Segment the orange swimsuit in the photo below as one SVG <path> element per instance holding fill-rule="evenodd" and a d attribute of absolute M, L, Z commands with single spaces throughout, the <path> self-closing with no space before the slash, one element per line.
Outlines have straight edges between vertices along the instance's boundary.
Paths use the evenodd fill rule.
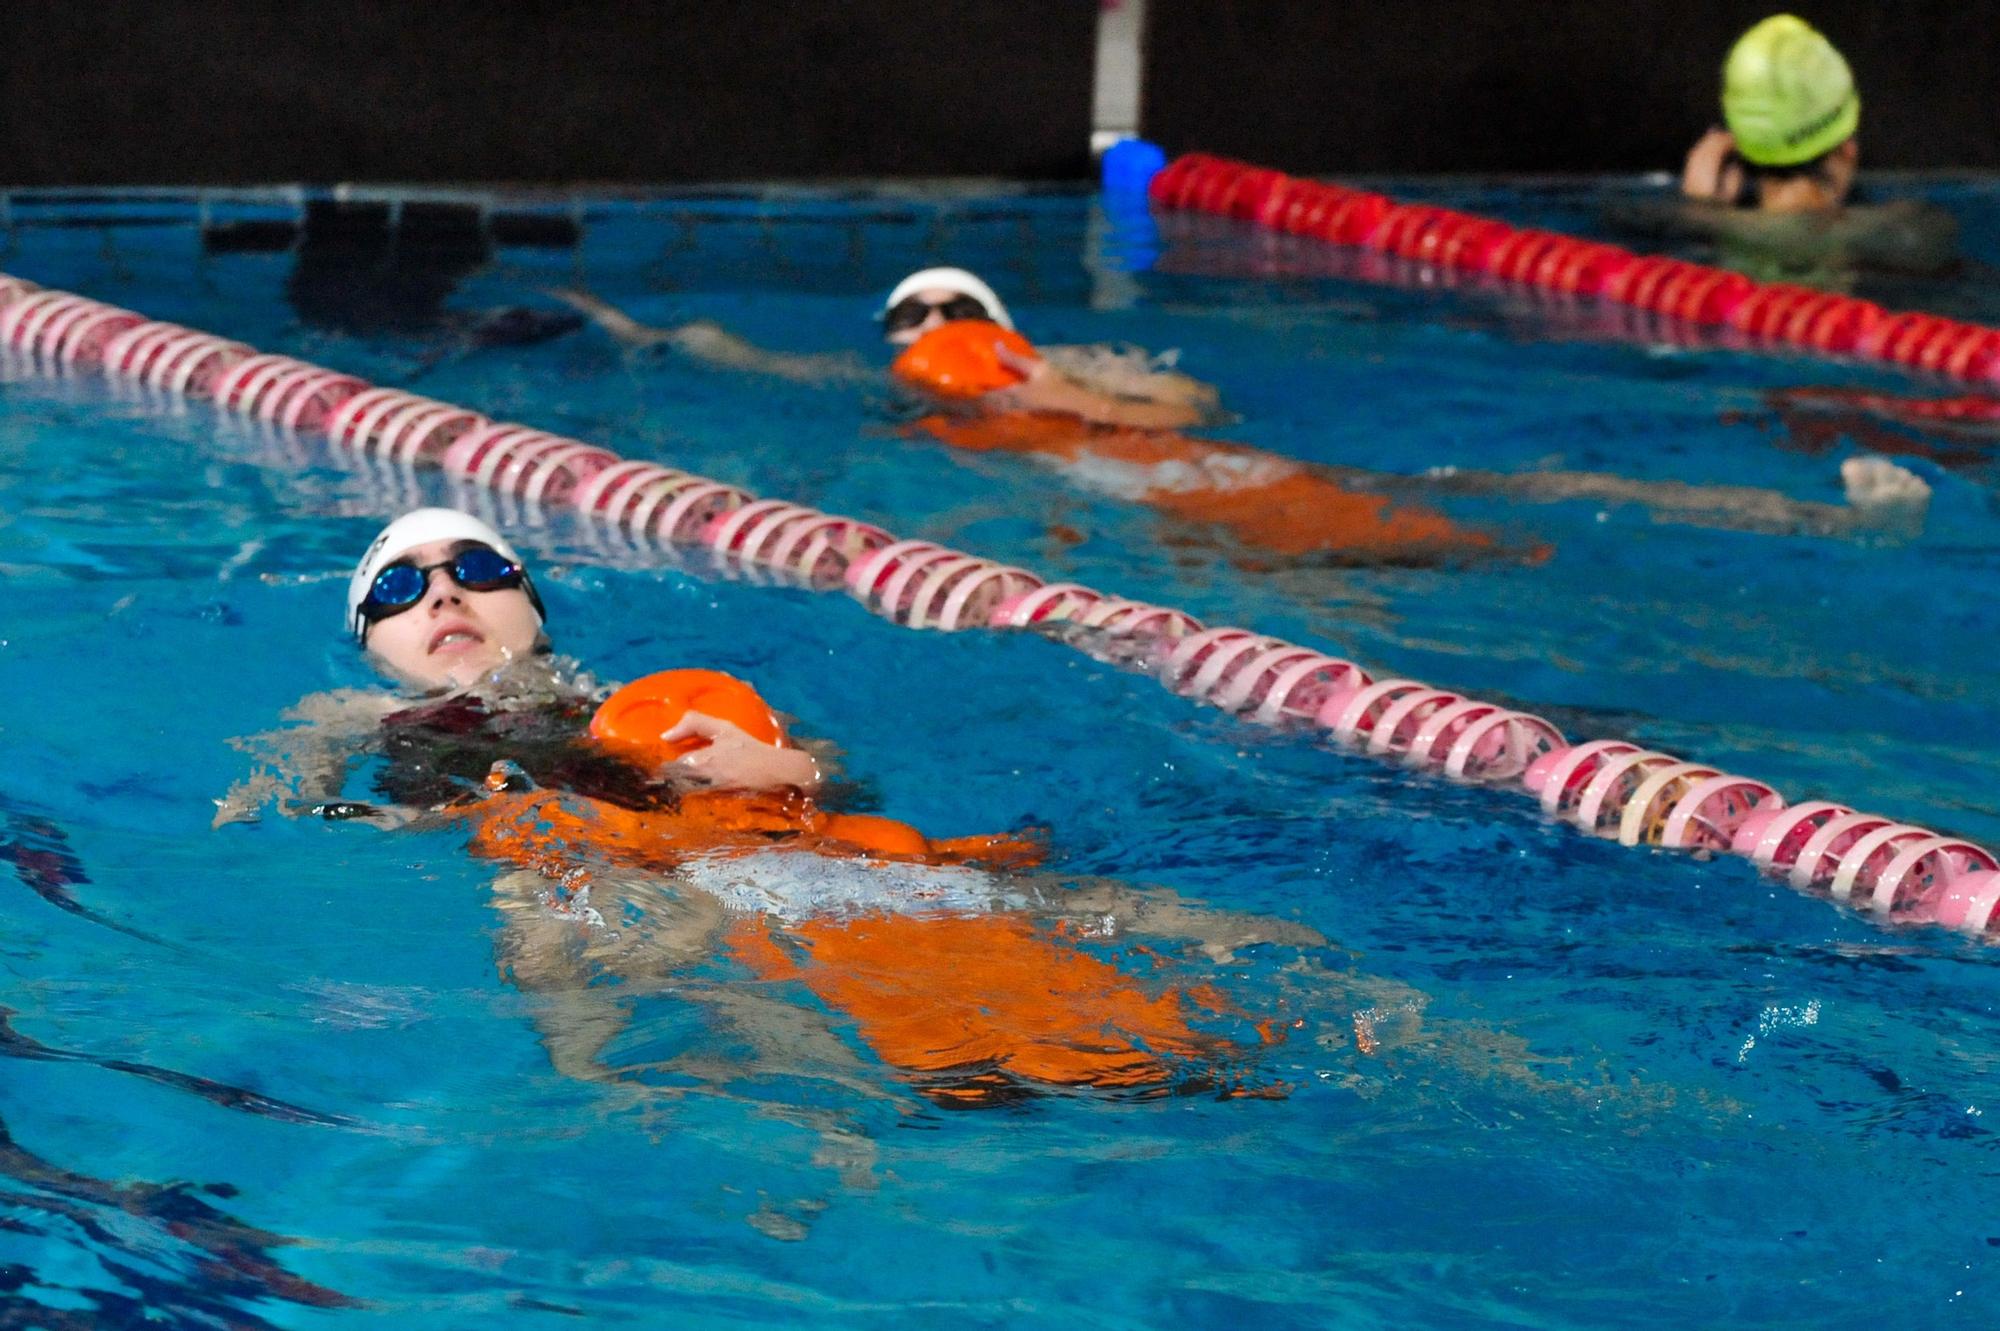
<path fill-rule="evenodd" d="M 1346 489 L 1327 476 L 1287 459 L 1238 445 L 1208 441 L 1173 432 L 1093 424 L 1060 414 L 1008 412 L 976 415 L 931 414 L 916 422 L 916 427 L 947 445 L 970 451 L 1002 451 L 1038 457 L 1083 486 L 1133 500 L 1187 523 L 1223 529 L 1242 546 L 1292 558 L 1323 556 L 1360 562 L 1434 562 L 1494 553 L 1495 541 L 1429 509 Z"/>
<path fill-rule="evenodd" d="M 1093 424 L 1064 413 L 977 411 L 924 416 L 915 427 L 952 447 L 975 451 L 1003 451 L 1037 457 L 1082 487 L 1130 499 L 1187 523 L 1221 529 L 1245 547 L 1291 558 L 1318 556 L 1361 562 L 1437 562 L 1495 553 L 1493 538 L 1460 526 L 1438 512 L 1347 489 L 1307 465 L 1247 447 L 1198 439 L 1173 431 Z M 1032 358 L 1034 349 L 1019 335 L 980 320 L 956 320 L 931 330 L 897 357 L 893 374 L 941 398 L 970 403 L 1021 381 L 1021 376 L 999 361 L 994 346 L 1002 343 L 1018 357 Z"/>
<path fill-rule="evenodd" d="M 1246 1047 L 1192 1023 L 1241 1018 L 1213 988 L 1150 986 L 1081 948 L 1072 936 L 1015 910 L 894 912 L 864 909 L 781 921 L 755 914 L 740 916 L 723 937 L 728 953 L 760 980 L 801 984 L 830 1009 L 851 1021 L 857 1037 L 937 1103 L 960 1107 L 996 1103 L 1041 1087 L 1093 1087 L 1145 1094 L 1202 1087 L 1242 1094 L 1236 1078 L 1219 1070 L 1246 1061 Z M 1019 836 L 997 835 L 935 840 L 894 819 L 828 812 L 795 787 L 776 791 L 699 791 L 682 794 L 673 808 L 639 811 L 568 792 L 499 790 L 445 812 L 470 823 L 473 853 L 536 870 L 567 894 L 588 886 L 593 866 L 618 866 L 663 874 L 694 860 L 728 860 L 776 850 L 857 861 L 888 873 L 893 865 L 1018 867 L 1036 863 L 1041 847 Z M 801 856 L 795 873 L 813 874 L 813 861 Z"/>

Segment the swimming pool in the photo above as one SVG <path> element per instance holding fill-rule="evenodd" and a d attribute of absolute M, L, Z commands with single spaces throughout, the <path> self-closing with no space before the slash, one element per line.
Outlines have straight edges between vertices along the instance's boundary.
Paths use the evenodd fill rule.
<path fill-rule="evenodd" d="M 1125 967 L 1213 985 L 1287 1029 L 1257 1070 L 1282 1098 L 1044 1096 L 1004 1109 L 952 1114 L 915 1095 L 831 1017 L 854 1068 L 812 1043 L 752 1059 L 713 998 L 773 991 L 719 958 L 640 998 L 614 1052 L 652 1092 L 610 1090 L 558 1074 L 537 1037 L 541 1002 L 497 977 L 491 873 L 453 838 L 280 820 L 210 832 L 211 805 L 249 761 L 231 747 L 310 690 L 369 682 L 338 632 L 341 579 L 398 494 L 322 452 L 291 455 L 214 417 L 15 374 L 0 419 L 8 835 L 96 921 L 7 883 L 4 1298 L 100 1324 L 386 1325 L 563 1324 L 578 1314 L 682 1325 L 1536 1325 L 1974 1323 L 2000 1246 L 1986 1113 L 1997 986 L 1988 948 L 1940 930 L 1888 930 L 1722 860 L 1630 852 L 1545 821 L 1518 795 L 1434 781 L 1200 710 L 1135 678 L 1026 635 L 908 633 L 841 599 L 609 558 L 587 530 L 527 529 L 561 644 L 609 679 L 687 663 L 732 670 L 843 750 L 846 772 L 880 810 L 944 834 L 1046 822 L 1062 874 L 1165 886 L 1223 912 L 1308 925 L 1327 946 L 1251 945 L 1222 960 L 1143 937 L 1090 945 Z M 471 264 L 368 248 L 315 260 L 411 319 L 303 299 L 297 253 L 215 242 L 288 208 L 155 197 L 16 201 L 0 269 L 886 526 L 1545 712 L 1575 735 L 1620 735 L 1995 843 L 1995 525 L 1986 452 L 1956 437 L 1922 538 L 1902 543 L 1717 532 L 1590 504 L 1444 500 L 1452 515 L 1552 555 L 1451 569 L 1259 568 L 1142 508 L 1061 484 L 1029 464 L 911 441 L 888 426 L 886 395 L 748 380 L 668 357 L 631 361 L 591 330 L 528 345 L 482 345 L 475 313 L 579 282 L 652 322 L 706 315 L 770 346 L 869 353 L 871 299 L 920 262 L 960 262 L 990 276 L 1036 340 L 1173 346 L 1243 419 L 1217 433 L 1279 454 L 1368 469 L 1561 467 L 1838 497 L 1837 460 L 1766 405 L 1799 385 L 1920 386 L 1878 368 L 1596 339 L 1523 303 L 1326 276 L 1227 226 L 1176 230 L 1154 271 L 1126 269 L 1152 243 L 1111 229 L 1081 195 L 992 191 L 714 192 L 520 205 L 575 227 L 573 245 L 507 245 Z M 1577 186 L 1396 186 L 1399 193 L 1561 228 L 1593 226 L 1593 195 Z M 1972 257 L 1991 262 L 2000 189 L 1923 185 L 1962 215 Z M 1951 289 L 1949 313 L 1994 319 L 2000 301 L 1977 280 Z M 1895 303 L 1945 309 L 1930 287 Z"/>

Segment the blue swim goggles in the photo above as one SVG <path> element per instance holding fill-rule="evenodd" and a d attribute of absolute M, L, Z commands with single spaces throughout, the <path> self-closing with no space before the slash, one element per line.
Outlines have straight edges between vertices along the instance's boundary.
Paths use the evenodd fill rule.
<path fill-rule="evenodd" d="M 404 560 L 389 563 L 376 575 L 357 611 L 363 620 L 371 625 L 406 611 L 424 599 L 433 573 L 442 568 L 459 588 L 475 592 L 490 592 L 523 587 L 528 579 L 522 566 L 484 545 L 471 544 L 447 559 L 427 566 Z M 529 595 L 540 613 L 539 599 L 530 588 Z"/>

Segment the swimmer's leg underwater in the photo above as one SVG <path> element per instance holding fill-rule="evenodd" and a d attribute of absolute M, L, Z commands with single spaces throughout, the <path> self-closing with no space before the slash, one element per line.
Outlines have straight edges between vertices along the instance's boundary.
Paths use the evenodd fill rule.
<path fill-rule="evenodd" d="M 612 1090 L 614 1106 L 654 1107 L 689 1093 L 711 1095 L 750 1104 L 758 1114 L 816 1134 L 815 1163 L 835 1170 L 847 1188 L 873 1188 L 876 1148 L 862 1120 L 860 1105 L 894 1100 L 823 1020 L 795 1003 L 701 973 L 713 961 L 728 918 L 717 899 L 698 891 L 677 891 L 659 876 L 611 871 L 595 873 L 584 908 L 560 905 L 565 890 L 540 872 L 522 869 L 499 875 L 493 887 L 503 923 L 495 954 L 502 978 L 534 999 L 533 1019 L 552 1065 L 560 1074 Z M 749 1058 L 731 1057 L 718 1049 L 621 1064 L 607 1050 L 628 1033 L 641 1006 L 653 1001 L 697 1004 L 752 1051 Z M 850 1106 L 800 1105 L 746 1092 L 751 1084 L 764 1078 L 807 1079 L 850 1097 Z"/>

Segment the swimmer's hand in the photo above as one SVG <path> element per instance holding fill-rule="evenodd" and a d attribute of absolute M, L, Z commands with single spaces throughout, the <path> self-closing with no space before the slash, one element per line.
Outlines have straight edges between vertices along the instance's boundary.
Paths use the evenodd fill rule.
<path fill-rule="evenodd" d="M 1061 378 L 1045 358 L 1031 352 L 1022 352 L 995 338 L 994 347 L 996 357 L 1001 365 L 1021 375 L 1028 382 L 1046 381 Z"/>
<path fill-rule="evenodd" d="M 793 786 L 810 789 L 819 785 L 820 773 L 816 760 L 802 749 L 777 747 L 757 740 L 733 723 L 692 710 L 661 736 L 666 743 L 694 737 L 708 741 L 707 745 L 667 764 L 661 770 L 661 776 L 693 780 L 709 786 L 733 789 L 762 789 Z"/>
<path fill-rule="evenodd" d="M 1011 407 L 1022 410 L 1066 413 L 1093 419 L 1093 411 L 1100 405 L 1100 396 L 1060 372 L 1046 359 L 1036 354 L 1023 353 L 996 339 L 994 346 L 995 356 L 1002 366 L 1022 376 L 1020 383 L 1000 391 Z"/>
<path fill-rule="evenodd" d="M 1736 143 L 1729 131 L 1718 127 L 1709 130 L 1689 151 L 1684 166 L 1681 189 L 1685 197 L 1733 206 L 1741 194 L 1745 180 L 1743 168 L 1736 156 Z"/>
<path fill-rule="evenodd" d="M 253 824 L 260 822 L 263 808 L 268 805 L 281 805 L 290 789 L 272 771 L 260 768 L 248 777 L 233 784 L 224 797 L 214 800 L 216 810 L 211 823 L 212 830 L 236 823 Z"/>

